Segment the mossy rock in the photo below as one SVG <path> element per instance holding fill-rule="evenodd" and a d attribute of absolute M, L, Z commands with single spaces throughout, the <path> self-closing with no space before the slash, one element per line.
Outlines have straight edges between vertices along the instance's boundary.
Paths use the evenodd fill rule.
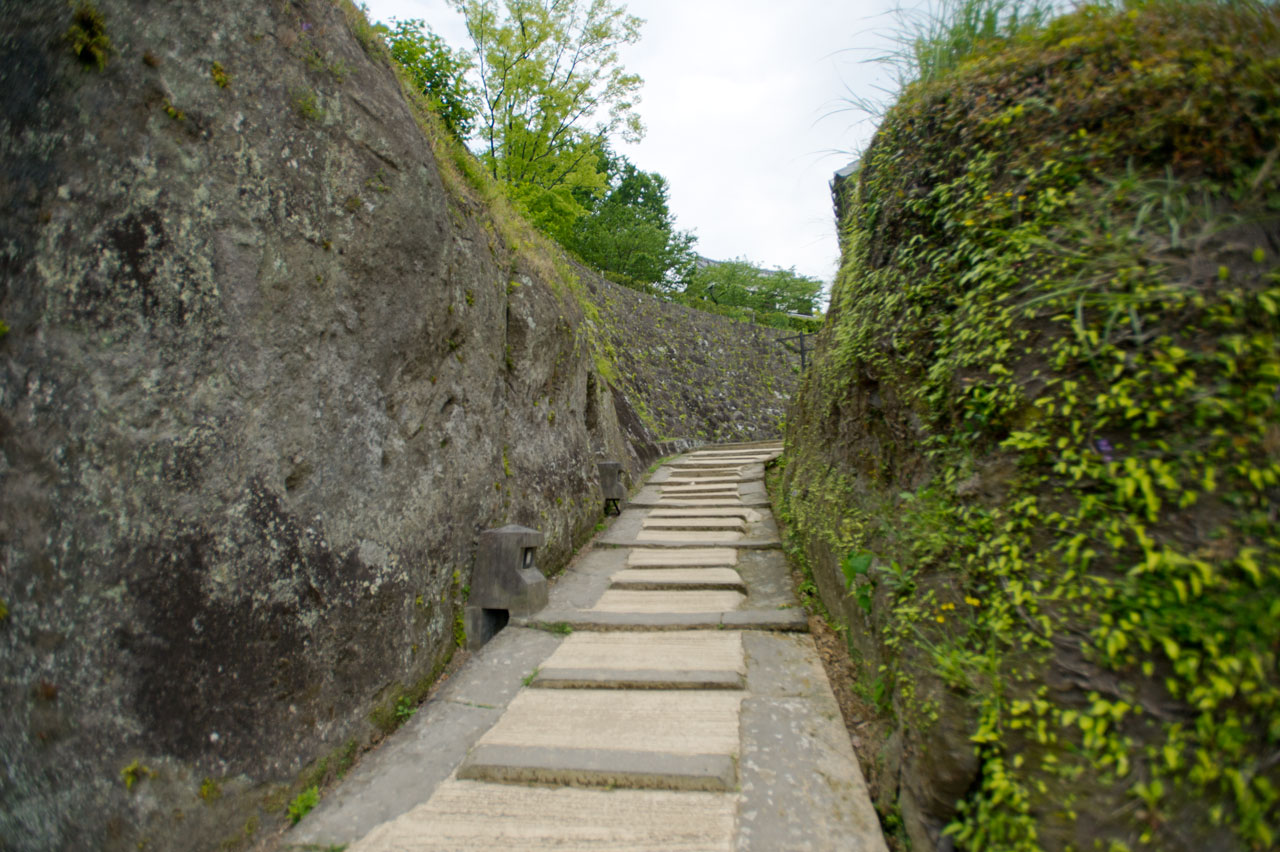
<path fill-rule="evenodd" d="M 1273 847 L 1280 828 L 1280 715 L 1280 538 L 1273 508 L 1280 499 L 1280 199 L 1280 13 L 1273 8 L 1205 3 L 1108 10 L 1088 7 L 977 54 L 943 79 L 909 87 L 887 115 L 846 194 L 842 263 L 818 357 L 789 416 L 785 505 L 811 555 L 830 552 L 818 575 L 850 550 L 874 553 L 872 632 L 875 652 L 893 672 L 906 775 L 924 769 L 911 750 L 928 739 L 936 684 L 966 685 L 967 736 L 977 750 L 979 769 L 958 805 L 902 811 L 916 842 L 936 843 L 944 826 L 960 849 L 1252 849 Z M 826 605 L 855 618 L 838 590 Z"/>

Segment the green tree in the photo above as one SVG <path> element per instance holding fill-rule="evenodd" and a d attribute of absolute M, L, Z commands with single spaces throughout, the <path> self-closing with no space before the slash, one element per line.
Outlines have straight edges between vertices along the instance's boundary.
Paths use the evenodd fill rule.
<path fill-rule="evenodd" d="M 659 173 L 641 171 L 624 156 L 610 154 L 607 149 L 602 152 L 609 187 L 602 197 L 587 196 L 579 199 L 589 213 L 577 221 L 566 244 L 584 260 L 602 270 L 622 277 L 625 281 L 658 285 L 666 289 L 674 289 L 686 282 L 693 272 L 696 258 L 693 248 L 695 237 L 691 232 L 677 230 L 668 205 L 668 183 Z"/>
<path fill-rule="evenodd" d="M 588 212 L 579 199 L 604 192 L 606 180 L 599 159 L 602 142 L 617 132 L 626 140 L 638 140 L 644 131 L 633 104 L 642 79 L 624 71 L 617 48 L 637 41 L 642 21 L 611 0 L 449 0 L 463 15 L 472 40 L 479 81 L 480 119 L 477 133 L 482 158 L 493 176 L 509 185 L 511 195 L 537 226 L 563 241 L 568 239 L 574 222 Z"/>
<path fill-rule="evenodd" d="M 444 40 L 428 28 L 423 20 L 414 19 L 403 21 L 393 20 L 394 28 L 382 28 L 392 56 L 410 75 L 416 87 L 433 102 L 442 121 L 458 137 L 464 139 L 471 134 L 478 110 L 477 91 L 465 78 L 473 64 L 465 52 L 452 50 Z"/>
<path fill-rule="evenodd" d="M 730 261 L 709 263 L 695 272 L 685 292 L 688 297 L 707 300 L 719 305 L 745 307 L 757 312 L 778 314 L 789 313 L 813 315 L 822 293 L 823 284 L 820 280 L 799 274 L 792 268 L 785 270 L 763 270 L 743 258 Z"/>

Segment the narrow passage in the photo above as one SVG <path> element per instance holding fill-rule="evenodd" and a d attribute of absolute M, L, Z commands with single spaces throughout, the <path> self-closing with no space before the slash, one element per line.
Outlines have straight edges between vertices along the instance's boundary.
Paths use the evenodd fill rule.
<path fill-rule="evenodd" d="M 347 852 L 525 849 L 594 850 L 884 851 L 886 847 L 838 709 L 793 591 L 763 483 L 763 465 L 781 452 L 777 443 L 711 447 L 681 456 L 656 470 L 612 526 L 577 557 L 551 590 L 549 605 L 532 617 L 512 620 L 445 689 L 285 839 L 288 844 L 352 843 Z"/>

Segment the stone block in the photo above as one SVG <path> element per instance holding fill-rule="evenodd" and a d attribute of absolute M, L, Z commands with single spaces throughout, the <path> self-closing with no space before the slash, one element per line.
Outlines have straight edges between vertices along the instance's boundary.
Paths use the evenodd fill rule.
<path fill-rule="evenodd" d="M 534 551 L 544 543 L 544 533 L 515 524 L 481 532 L 468 605 L 465 612 L 468 648 L 473 650 L 482 646 L 507 623 L 510 617 L 531 615 L 546 606 L 548 599 L 547 581 L 534 564 Z"/>

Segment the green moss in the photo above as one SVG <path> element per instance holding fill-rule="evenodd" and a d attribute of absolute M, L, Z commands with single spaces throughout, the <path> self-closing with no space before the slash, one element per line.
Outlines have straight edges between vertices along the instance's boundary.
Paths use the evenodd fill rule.
<path fill-rule="evenodd" d="M 1255 257 L 1256 231 L 1277 231 L 1280 182 L 1272 167 L 1280 117 L 1279 12 L 1258 5 L 1154 4 L 1117 13 L 1091 6 L 973 57 L 940 80 L 908 87 L 865 154 L 842 232 L 843 256 L 820 358 L 808 375 L 788 437 L 787 507 L 805 537 L 839 554 L 867 550 L 877 566 L 855 580 L 876 604 L 868 618 L 894 674 L 895 702 L 927 726 L 931 709 L 914 691 L 923 679 L 945 684 L 968 701 L 982 771 L 949 831 L 964 848 L 1033 849 L 1089 812 L 1095 836 L 1162 845 L 1167 832 L 1207 833 L 1228 824 L 1245 847 L 1268 848 L 1280 832 L 1280 792 L 1261 756 L 1280 744 L 1280 535 L 1270 513 L 1280 488 L 1280 267 Z M 1082 656 L 1093 683 L 1066 696 L 1049 692 L 1043 680 L 1070 647 Z M 836 403 L 868 400 L 856 440 L 833 446 Z"/>
<path fill-rule="evenodd" d="M 399 683 L 395 684 L 385 699 L 370 713 L 369 720 L 382 734 L 388 734 L 395 730 L 414 714 L 409 710 L 417 707 L 426 696 L 452 658 L 453 650 L 451 647 L 446 654 L 433 665 L 429 672 L 407 687 Z M 455 622 L 455 631 L 459 628 Z M 351 757 L 355 756 L 352 750 Z"/>
<path fill-rule="evenodd" d="M 460 649 L 465 647 L 466 643 L 466 633 L 464 617 L 464 610 L 460 607 L 455 608 L 453 623 L 453 638 L 455 647 Z"/>
<path fill-rule="evenodd" d="M 135 759 L 129 764 L 120 770 L 120 776 L 127 789 L 131 790 L 137 782 L 143 779 L 154 777 L 156 773 L 149 767 L 140 763 L 139 759 Z"/>
<path fill-rule="evenodd" d="M 210 73 L 211 77 L 217 86 L 221 88 L 228 88 L 232 79 L 220 62 L 214 61 L 210 68 Z"/>
<path fill-rule="evenodd" d="M 64 39 L 70 46 L 71 50 L 83 64 L 95 66 L 100 71 L 104 70 L 112 50 L 111 42 L 106 32 L 105 18 L 94 4 L 86 2 L 79 5 L 73 14 L 73 22 L 64 35 Z"/>

